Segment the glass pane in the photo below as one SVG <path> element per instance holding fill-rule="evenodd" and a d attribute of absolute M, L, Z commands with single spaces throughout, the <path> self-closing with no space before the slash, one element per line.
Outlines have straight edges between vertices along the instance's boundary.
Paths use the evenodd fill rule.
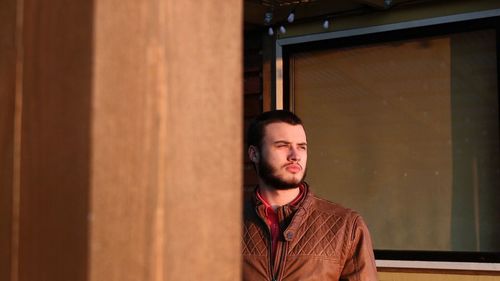
<path fill-rule="evenodd" d="M 364 216 L 371 230 L 376 249 L 407 250 L 500 251 L 499 180 L 500 176 L 499 153 L 499 121 L 497 77 L 496 33 L 493 29 L 436 37 L 293 54 L 290 59 L 292 99 L 295 111 L 304 121 L 308 135 L 309 151 L 308 180 L 316 194 L 357 210 Z"/>

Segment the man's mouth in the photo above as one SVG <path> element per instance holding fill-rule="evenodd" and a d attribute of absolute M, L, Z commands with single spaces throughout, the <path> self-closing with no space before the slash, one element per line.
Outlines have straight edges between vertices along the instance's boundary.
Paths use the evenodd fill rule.
<path fill-rule="evenodd" d="M 299 164 L 289 164 L 285 166 L 285 169 L 290 172 L 295 173 L 301 172 L 302 168 Z"/>

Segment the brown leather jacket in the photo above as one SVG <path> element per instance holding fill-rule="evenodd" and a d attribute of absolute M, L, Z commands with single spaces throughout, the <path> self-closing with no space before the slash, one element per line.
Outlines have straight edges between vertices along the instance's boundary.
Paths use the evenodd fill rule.
<path fill-rule="evenodd" d="M 244 219 L 242 252 L 243 258 L 243 281 L 272 281 L 276 280 L 297 281 L 322 281 L 353 280 L 378 281 L 371 240 L 367 227 L 361 216 L 354 211 L 314 196 L 306 186 L 306 194 L 297 207 L 286 205 L 277 209 L 281 232 L 277 248 L 275 260 L 271 266 L 270 253 L 270 233 L 265 220 L 265 206 L 254 195 L 246 197 L 244 207 Z"/>

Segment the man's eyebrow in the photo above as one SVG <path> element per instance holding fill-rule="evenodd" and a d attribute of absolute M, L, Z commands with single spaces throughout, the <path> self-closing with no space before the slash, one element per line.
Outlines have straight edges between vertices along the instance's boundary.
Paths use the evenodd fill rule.
<path fill-rule="evenodd" d="M 290 144 L 291 142 L 283 140 L 278 140 L 273 142 L 275 143 L 273 144 Z M 307 146 L 307 143 L 305 142 L 300 142 L 302 143 L 298 143 L 298 145 L 305 146 Z"/>
<path fill-rule="evenodd" d="M 273 144 L 290 144 L 291 142 L 283 140 L 278 140 L 273 142 L 275 143 Z"/>

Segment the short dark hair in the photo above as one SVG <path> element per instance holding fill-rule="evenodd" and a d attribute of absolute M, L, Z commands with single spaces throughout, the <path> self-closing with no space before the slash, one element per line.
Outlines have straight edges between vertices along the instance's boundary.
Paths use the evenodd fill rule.
<path fill-rule="evenodd" d="M 263 112 L 254 119 L 250 124 L 247 130 L 246 138 L 247 150 L 250 146 L 254 146 L 259 149 L 261 148 L 263 137 L 264 139 L 264 130 L 265 126 L 272 123 L 276 123 L 283 122 L 292 125 L 299 125 L 303 126 L 302 120 L 298 116 L 291 112 L 286 110 L 273 110 L 271 111 Z"/>

